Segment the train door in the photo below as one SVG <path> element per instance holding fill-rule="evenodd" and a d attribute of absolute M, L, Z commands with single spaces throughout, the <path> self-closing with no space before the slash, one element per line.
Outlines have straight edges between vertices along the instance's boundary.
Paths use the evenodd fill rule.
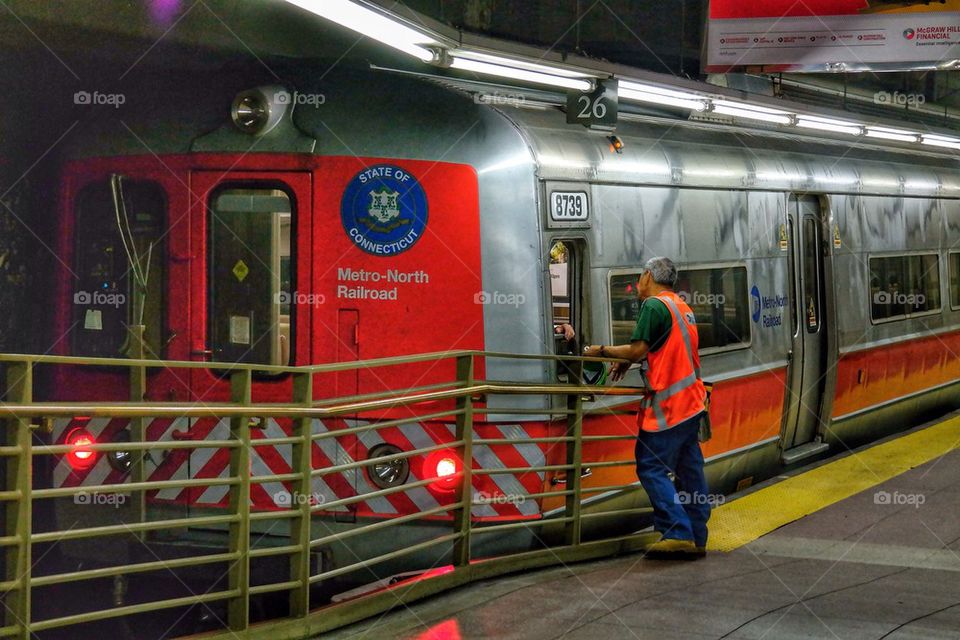
<path fill-rule="evenodd" d="M 311 176 L 307 173 L 198 171 L 191 174 L 192 259 L 191 276 L 195 318 L 191 325 L 192 356 L 195 360 L 280 366 L 304 365 L 310 362 L 310 330 L 312 318 L 311 271 Z M 205 369 L 195 369 L 190 377 L 194 403 L 222 402 L 231 400 L 229 376 Z M 255 371 L 251 388 L 253 403 L 291 402 L 292 396 L 291 375 Z M 255 476 L 290 473 L 292 452 L 289 445 L 252 447 L 250 468 Z M 228 475 L 229 455 L 228 450 L 194 449 L 188 461 L 190 478 L 219 478 Z M 254 508 L 282 507 L 289 495 L 281 483 L 257 483 L 250 491 Z M 190 437 L 197 440 L 229 437 L 229 420 L 199 419 L 191 422 Z M 223 506 L 227 491 L 223 485 L 195 489 L 188 504 L 199 507 Z M 259 418 L 252 423 L 252 439 L 284 437 L 290 422 Z"/>
<path fill-rule="evenodd" d="M 783 463 L 789 464 L 814 455 L 826 449 L 827 445 L 822 442 L 821 423 L 825 400 L 828 333 L 832 326 L 826 320 L 825 244 L 823 240 L 823 216 L 819 197 L 809 195 L 799 196 L 790 194 L 787 212 L 790 266 L 792 343 L 788 377 L 788 399 L 783 436 Z"/>
<path fill-rule="evenodd" d="M 71 265 L 62 264 L 74 277 L 64 279 L 72 297 L 64 338 L 70 356 L 106 358 L 142 358 L 154 360 L 186 360 L 190 354 L 187 333 L 189 300 L 187 288 L 180 285 L 188 279 L 184 257 L 188 251 L 188 221 L 177 213 L 188 208 L 185 179 L 168 168 L 150 169 L 114 165 L 87 173 L 80 169 L 75 190 L 71 192 L 72 218 L 66 230 Z M 189 399 L 189 373 L 179 368 L 149 368 L 141 387 L 129 384 L 127 369 L 69 369 L 57 370 L 51 389 L 55 399 L 84 401 L 127 400 L 157 402 L 177 402 Z M 54 421 L 51 441 L 60 445 L 82 434 L 101 444 L 135 441 L 143 437 L 152 442 L 176 439 L 188 429 L 186 419 L 165 417 L 132 419 L 82 418 Z M 49 476 L 53 487 L 116 484 L 133 480 L 134 457 L 125 451 L 83 458 L 68 456 L 37 462 L 51 465 Z M 144 455 L 143 471 L 147 479 L 183 479 L 177 453 L 163 454 L 155 451 Z M 170 489 L 148 494 L 155 509 L 161 504 L 165 517 L 183 516 L 181 506 L 176 500 L 180 490 Z M 134 330 L 142 325 L 142 335 Z"/>

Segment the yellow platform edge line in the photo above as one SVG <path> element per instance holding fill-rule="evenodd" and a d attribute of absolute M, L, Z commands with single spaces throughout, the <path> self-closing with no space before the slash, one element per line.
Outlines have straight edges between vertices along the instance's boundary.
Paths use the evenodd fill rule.
<path fill-rule="evenodd" d="M 714 509 L 709 522 L 708 550 L 727 552 L 732 551 L 776 529 L 877 485 L 920 465 L 942 456 L 960 446 L 960 415 L 929 427 L 855 453 L 726 503 Z"/>

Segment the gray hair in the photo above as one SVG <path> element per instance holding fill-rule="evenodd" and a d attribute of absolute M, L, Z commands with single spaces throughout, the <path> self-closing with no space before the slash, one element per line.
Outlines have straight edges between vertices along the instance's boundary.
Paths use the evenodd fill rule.
<path fill-rule="evenodd" d="M 648 259 L 644 266 L 645 270 L 650 272 L 655 283 L 671 288 L 675 287 L 678 277 L 677 269 L 673 261 L 666 257 L 659 256 Z"/>

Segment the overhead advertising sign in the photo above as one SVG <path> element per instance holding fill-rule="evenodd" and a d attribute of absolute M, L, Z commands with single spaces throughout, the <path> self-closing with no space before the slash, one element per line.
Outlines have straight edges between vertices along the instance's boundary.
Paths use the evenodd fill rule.
<path fill-rule="evenodd" d="M 750 67 L 762 67 L 765 72 L 789 71 L 800 72 L 883 70 L 887 71 L 944 68 L 960 58 L 960 0 L 910 1 L 906 0 L 764 0 L 710 0 L 705 71 L 709 73 L 722 73 Z"/>

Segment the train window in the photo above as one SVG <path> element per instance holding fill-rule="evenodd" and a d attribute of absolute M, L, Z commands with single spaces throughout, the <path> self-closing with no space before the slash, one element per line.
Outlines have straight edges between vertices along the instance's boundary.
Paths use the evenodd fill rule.
<path fill-rule="evenodd" d="M 747 283 L 747 270 L 743 265 L 717 268 L 684 270 L 679 271 L 676 291 L 690 306 L 696 316 L 700 350 L 741 347 L 750 342 L 750 324 L 751 314 Z"/>
<path fill-rule="evenodd" d="M 877 257 L 870 258 L 871 283 L 870 290 L 871 317 L 873 321 L 880 321 L 906 318 L 912 315 L 939 311 L 941 305 L 940 290 L 939 257 L 935 254 Z"/>
<path fill-rule="evenodd" d="M 956 309 L 960 307 L 960 251 L 949 255 L 950 300 L 952 308 Z"/>
<path fill-rule="evenodd" d="M 291 362 L 293 308 L 291 239 L 293 207 L 292 197 L 282 189 L 271 188 L 227 188 L 214 193 L 210 201 L 209 264 L 210 271 L 209 344 L 215 361 L 275 365 L 285 365 Z"/>
<path fill-rule="evenodd" d="M 818 249 L 820 245 L 819 228 L 817 221 L 811 217 L 805 217 L 802 223 L 803 237 L 802 247 L 803 295 L 803 317 L 808 333 L 815 333 L 819 330 L 821 313 L 820 294 L 821 286 L 819 280 L 819 253 Z"/>
<path fill-rule="evenodd" d="M 791 268 L 789 280 L 790 280 L 790 306 L 791 328 L 791 335 L 795 337 L 799 335 L 799 324 L 796 305 L 797 305 L 797 287 L 796 278 Z M 794 242 L 795 235 L 793 219 L 788 219 L 789 257 L 789 265 L 795 265 Z"/>
<path fill-rule="evenodd" d="M 746 268 L 741 266 L 680 270 L 676 291 L 690 306 L 696 316 L 700 350 L 742 347 L 750 341 L 750 314 Z M 636 287 L 639 272 L 612 275 L 610 281 L 612 340 L 614 344 L 629 343 L 639 312 Z"/>
<path fill-rule="evenodd" d="M 116 357 L 136 354 L 130 343 L 127 327 L 133 324 L 144 324 L 145 357 L 161 359 L 164 353 L 164 243 L 167 204 L 164 190 L 157 183 L 117 178 L 122 207 L 116 207 L 111 183 L 105 180 L 88 185 L 78 193 L 75 211 L 75 266 L 76 284 L 73 294 L 72 352 L 77 356 L 98 357 Z"/>
<path fill-rule="evenodd" d="M 941 309 L 940 290 L 939 256 L 935 254 L 927 255 L 916 255 L 907 257 L 908 276 L 907 281 L 912 291 L 916 293 L 910 312 L 914 313 L 935 312 Z"/>
<path fill-rule="evenodd" d="M 611 320 L 612 324 L 611 340 L 612 344 L 624 344 L 629 343 L 635 327 L 639 313 L 640 305 L 637 295 L 636 287 L 640 272 L 612 275 L 610 279 Z"/>

